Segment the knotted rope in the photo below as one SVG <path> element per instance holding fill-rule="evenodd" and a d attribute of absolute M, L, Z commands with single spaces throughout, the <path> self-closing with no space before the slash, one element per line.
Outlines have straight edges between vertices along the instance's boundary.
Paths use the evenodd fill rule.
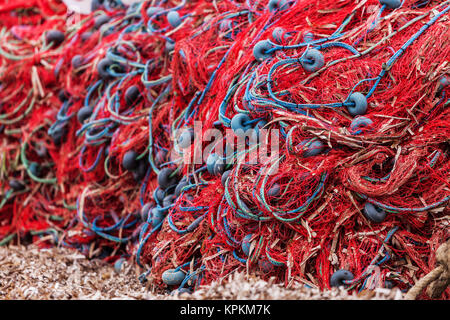
<path fill-rule="evenodd" d="M 405 297 L 406 300 L 414 300 L 422 293 L 424 289 L 428 287 L 427 294 L 433 299 L 439 298 L 447 288 L 450 283 L 450 240 L 447 240 L 447 242 L 443 244 L 437 249 L 436 254 L 436 268 L 429 273 L 417 282 L 408 292 Z"/>

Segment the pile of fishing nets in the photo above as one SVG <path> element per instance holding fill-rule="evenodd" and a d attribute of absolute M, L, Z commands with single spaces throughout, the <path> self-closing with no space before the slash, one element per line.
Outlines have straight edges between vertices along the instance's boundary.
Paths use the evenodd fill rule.
<path fill-rule="evenodd" d="M 79 16 L 57 0 L 0 1 L 0 107 L 1 165 L 0 244 L 33 242 L 42 247 L 57 245 L 77 249 L 91 258 L 100 258 L 119 266 L 126 259 L 133 259 L 142 270 L 141 282 L 150 281 L 161 289 L 190 291 L 241 270 L 290 286 L 299 282 L 320 290 L 339 285 L 352 291 L 395 286 L 405 291 L 434 267 L 436 249 L 449 238 L 449 105 L 450 0 L 329 0 L 143 1 L 128 6 L 113 0 L 93 1 L 93 13 Z M 450 298 L 448 289 L 441 298 Z"/>

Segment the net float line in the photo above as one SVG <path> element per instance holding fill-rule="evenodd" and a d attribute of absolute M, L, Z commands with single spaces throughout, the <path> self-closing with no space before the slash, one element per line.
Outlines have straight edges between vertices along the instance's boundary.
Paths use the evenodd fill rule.
<path fill-rule="evenodd" d="M 314 4 L 304 1 L 232 2 L 145 2 L 126 7 L 118 1 L 108 1 L 70 27 L 57 9 L 51 14 L 62 18 L 52 19 L 42 9 L 42 18 L 22 27 L 18 18 L 2 30 L 2 131 L 4 163 L 2 170 L 1 243 L 26 239 L 43 245 L 64 245 L 112 262 L 121 258 L 135 259 L 143 271 L 141 280 L 151 279 L 162 288 L 191 290 L 241 269 L 266 277 L 274 276 L 288 286 L 295 280 L 320 289 L 344 284 L 350 291 L 395 286 L 407 290 L 418 277 L 432 270 L 434 250 L 448 238 L 448 120 L 448 2 L 428 1 L 372 1 L 336 3 L 327 1 Z M 194 125 L 200 120 L 203 134 L 213 127 L 223 134 L 228 128 L 236 134 L 253 128 L 256 136 L 246 152 L 225 157 L 214 149 L 198 164 L 189 163 L 190 151 L 210 145 L 195 138 Z M 276 141 L 260 132 L 262 128 L 279 131 L 280 151 L 255 162 L 251 151 L 266 142 L 270 145 Z M 231 144 L 226 136 L 215 146 Z M 17 9 L 4 7 L 10 13 Z"/>

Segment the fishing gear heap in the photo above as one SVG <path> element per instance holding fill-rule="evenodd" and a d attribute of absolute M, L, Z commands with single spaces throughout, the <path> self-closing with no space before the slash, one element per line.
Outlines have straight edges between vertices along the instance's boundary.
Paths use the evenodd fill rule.
<path fill-rule="evenodd" d="M 449 103 L 448 96 L 450 45 L 449 1 L 436 0 L 206 1 L 145 1 L 127 6 L 116 0 L 93 1 L 93 13 L 81 16 L 68 11 L 62 2 L 55 0 L 0 1 L 0 109 L 1 163 L 0 244 L 33 242 L 42 247 L 57 245 L 78 249 L 89 257 L 114 263 L 118 271 L 125 259 L 134 259 L 142 272 L 141 282 L 150 281 L 161 289 L 188 292 L 240 270 L 266 278 L 274 277 L 288 287 L 295 282 L 322 289 L 338 286 L 360 291 L 380 287 L 407 289 L 434 267 L 436 249 L 449 238 Z M 440 298 L 449 299 L 448 288 Z M 236 152 L 235 140 L 243 147 Z"/>

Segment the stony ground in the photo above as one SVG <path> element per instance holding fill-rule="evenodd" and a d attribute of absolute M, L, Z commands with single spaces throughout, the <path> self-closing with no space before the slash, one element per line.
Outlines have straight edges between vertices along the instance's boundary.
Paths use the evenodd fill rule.
<path fill-rule="evenodd" d="M 125 299 L 211 299 L 276 300 L 316 300 L 377 299 L 383 299 L 395 300 L 402 299 L 402 293 L 397 290 L 380 289 L 369 294 L 358 295 L 354 294 L 350 296 L 344 291 L 337 290 L 326 292 L 306 288 L 300 285 L 290 289 L 286 289 L 279 285 L 257 279 L 248 279 L 242 274 L 233 275 L 226 283 L 214 283 L 208 287 L 201 288 L 191 295 L 185 294 L 179 296 L 155 294 L 151 292 L 149 285 L 144 286 L 137 279 L 138 275 L 132 264 L 125 263 L 119 273 L 110 265 L 98 260 L 88 260 L 82 255 L 74 251 L 62 249 L 39 250 L 32 247 L 0 247 L 0 300 L 19 299 Z"/>

